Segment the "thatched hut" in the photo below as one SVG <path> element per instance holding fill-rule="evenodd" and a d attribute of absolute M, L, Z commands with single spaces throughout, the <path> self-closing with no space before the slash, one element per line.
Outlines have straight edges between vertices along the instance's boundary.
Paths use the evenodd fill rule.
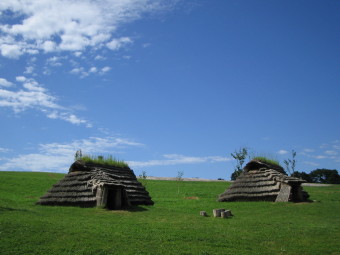
<path fill-rule="evenodd" d="M 133 171 L 128 167 L 109 166 L 100 164 L 86 163 L 80 161 L 76 161 L 71 166 L 67 175 L 50 189 L 45 195 L 41 197 L 37 204 L 44 205 L 71 206 L 90 207 L 94 207 L 98 206 L 110 209 L 119 209 L 128 207 L 132 205 L 153 205 L 154 203 L 143 185 L 137 179 Z"/>
<path fill-rule="evenodd" d="M 218 201 L 222 202 L 235 201 L 262 201 L 289 202 L 287 201 L 298 202 L 307 201 L 309 196 L 308 193 L 303 190 L 301 186 L 305 181 L 301 179 L 287 176 L 284 170 L 281 166 L 262 162 L 257 160 L 252 160 L 244 167 L 243 172 L 232 184 L 225 192 L 219 195 Z"/>

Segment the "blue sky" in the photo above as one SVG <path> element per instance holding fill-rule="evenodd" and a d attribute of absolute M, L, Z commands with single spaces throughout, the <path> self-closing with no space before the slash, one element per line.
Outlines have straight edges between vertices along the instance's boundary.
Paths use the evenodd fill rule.
<path fill-rule="evenodd" d="M 137 175 L 144 171 L 150 176 L 176 177 L 179 171 L 184 172 L 184 177 L 217 178 L 229 179 L 235 164 L 230 154 L 241 147 L 248 147 L 252 155 L 266 155 L 282 161 L 291 157 L 291 149 L 297 152 L 297 170 L 308 172 L 318 168 L 340 169 L 340 105 L 339 101 L 340 89 L 340 1 L 280 1 L 167 0 L 105 0 L 101 1 L 79 0 L 33 1 L 1 0 L 0 8 L 0 171 L 42 171 L 67 172 L 76 151 L 80 149 L 86 154 L 110 154 L 127 162 Z"/>

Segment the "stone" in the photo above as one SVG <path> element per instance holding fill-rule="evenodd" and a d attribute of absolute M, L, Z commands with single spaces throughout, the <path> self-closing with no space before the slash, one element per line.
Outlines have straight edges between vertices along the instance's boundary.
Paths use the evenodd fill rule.
<path fill-rule="evenodd" d="M 213 209 L 213 213 L 214 217 L 221 217 L 221 212 L 226 210 L 224 209 Z"/>
<path fill-rule="evenodd" d="M 206 217 L 208 216 L 206 212 L 207 211 L 200 211 L 200 215 Z"/>
<path fill-rule="evenodd" d="M 228 214 L 227 211 L 222 211 L 221 214 L 221 218 L 228 218 Z"/>
<path fill-rule="evenodd" d="M 224 213 L 228 216 L 226 217 L 230 217 L 233 216 L 231 212 L 231 210 L 225 210 L 225 212 Z"/>

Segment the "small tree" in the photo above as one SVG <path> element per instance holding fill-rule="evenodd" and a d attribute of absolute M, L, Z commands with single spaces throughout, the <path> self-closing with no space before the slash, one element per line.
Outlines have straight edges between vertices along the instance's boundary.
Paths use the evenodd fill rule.
<path fill-rule="evenodd" d="M 286 167 L 286 169 L 290 176 L 291 175 L 295 172 L 296 159 L 295 161 L 296 153 L 293 149 L 292 151 L 292 159 L 290 159 L 284 160 L 284 163 Z"/>
<path fill-rule="evenodd" d="M 147 184 L 147 176 L 148 178 L 146 171 L 142 171 L 142 172 L 139 176 L 140 181 L 145 188 L 146 188 Z"/>
<path fill-rule="evenodd" d="M 76 160 L 74 161 L 80 160 L 82 157 L 82 153 L 81 149 L 80 149 L 76 151 L 74 159 Z"/>
<path fill-rule="evenodd" d="M 177 184 L 178 188 L 178 197 L 180 192 L 180 188 L 179 185 L 180 187 L 180 182 L 183 181 L 183 177 L 184 173 L 183 171 L 178 171 L 176 178 L 176 181 L 178 181 L 178 186 Z"/>
<path fill-rule="evenodd" d="M 236 151 L 233 153 L 231 153 L 231 156 L 237 161 L 234 172 L 233 172 L 231 176 L 231 180 L 236 180 L 236 179 L 243 171 L 243 165 L 246 158 L 248 154 L 248 148 L 244 147 L 242 148 L 240 148 L 239 151 L 234 150 Z"/>

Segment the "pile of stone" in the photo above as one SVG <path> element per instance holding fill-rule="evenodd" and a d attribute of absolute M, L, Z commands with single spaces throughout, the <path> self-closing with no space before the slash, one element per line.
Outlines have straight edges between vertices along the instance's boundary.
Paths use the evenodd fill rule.
<path fill-rule="evenodd" d="M 221 209 L 213 209 L 213 216 L 215 217 L 224 218 L 228 218 L 233 216 L 233 213 L 232 215 L 231 210 Z M 207 213 L 205 212 L 207 211 L 200 211 L 200 215 L 206 217 L 208 217 Z"/>
<path fill-rule="evenodd" d="M 213 209 L 213 213 L 214 217 L 226 218 L 234 216 L 233 215 L 233 213 L 232 215 L 231 210 L 221 209 Z"/>

